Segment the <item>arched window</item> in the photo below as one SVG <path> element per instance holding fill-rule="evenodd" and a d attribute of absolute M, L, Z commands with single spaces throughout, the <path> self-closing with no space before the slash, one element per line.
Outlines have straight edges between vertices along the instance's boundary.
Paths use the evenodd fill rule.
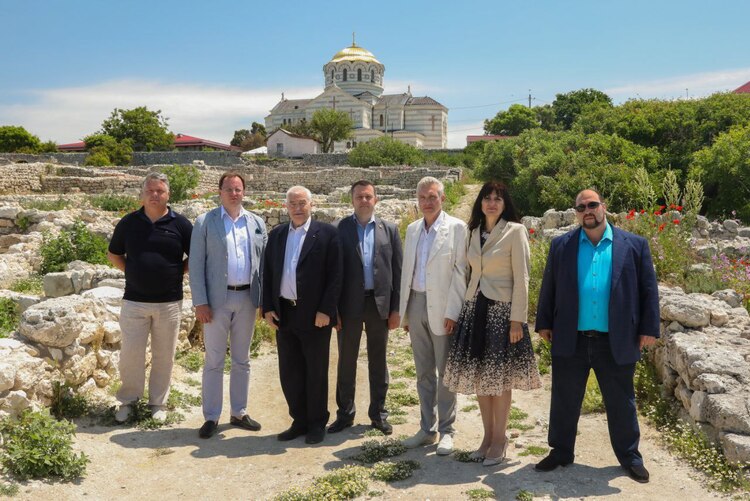
<path fill-rule="evenodd" d="M 374 70 L 371 69 L 371 73 L 370 77 L 371 82 L 374 82 L 375 81 L 374 76 Z"/>
<path fill-rule="evenodd" d="M 383 114 L 380 114 L 379 122 L 379 126 L 382 127 L 384 126 L 384 118 Z"/>
<path fill-rule="evenodd" d="M 348 73 L 347 69 L 344 69 L 343 72 L 343 81 L 347 81 L 348 79 Z"/>
<path fill-rule="evenodd" d="M 334 81 L 335 77 L 334 70 L 332 70 L 331 73 L 331 81 Z"/>
<path fill-rule="evenodd" d="M 357 77 L 358 81 L 362 81 L 362 71 L 361 69 L 357 69 Z"/>
<path fill-rule="evenodd" d="M 346 144 L 346 148 L 349 149 L 352 147 L 351 144 L 351 142 L 347 142 Z"/>

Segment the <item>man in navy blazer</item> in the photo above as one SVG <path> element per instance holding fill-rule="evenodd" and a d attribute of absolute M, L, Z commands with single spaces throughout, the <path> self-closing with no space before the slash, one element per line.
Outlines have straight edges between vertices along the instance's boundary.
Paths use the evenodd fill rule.
<path fill-rule="evenodd" d="M 270 232 L 262 280 L 263 284 L 262 303 L 266 321 L 277 330 L 276 340 L 278 351 L 280 381 L 293 421 L 291 427 L 278 435 L 278 439 L 284 441 L 306 434 L 305 443 L 314 444 L 323 441 L 328 417 L 328 376 L 331 329 L 337 322 L 337 305 L 341 289 L 342 273 L 342 261 L 337 229 L 332 225 L 312 220 L 311 215 L 313 204 L 310 191 L 303 186 L 294 186 L 287 191 L 286 200 L 290 223 L 277 226 Z"/>
<path fill-rule="evenodd" d="M 552 365 L 552 389 L 548 439 L 551 453 L 535 466 L 538 471 L 550 471 L 573 462 L 578 420 L 589 373 L 593 368 L 600 387 L 606 410 L 611 443 L 618 461 L 635 481 L 647 483 L 650 477 L 638 448 L 640 433 L 637 419 L 633 379 L 636 364 L 644 347 L 652 345 L 659 336 L 659 304 L 656 278 L 647 239 L 613 227 L 606 221 L 606 206 L 596 191 L 589 189 L 577 194 L 575 209 L 580 227 L 552 241 L 541 287 L 535 328 L 542 338 L 551 343 Z"/>

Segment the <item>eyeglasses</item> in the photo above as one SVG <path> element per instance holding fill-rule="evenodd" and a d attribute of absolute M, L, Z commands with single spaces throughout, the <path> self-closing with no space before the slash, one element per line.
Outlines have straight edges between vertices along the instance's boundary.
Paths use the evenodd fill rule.
<path fill-rule="evenodd" d="M 585 211 L 586 209 L 590 209 L 593 210 L 598 208 L 598 207 L 603 204 L 600 202 L 592 201 L 585 204 L 580 204 L 574 207 L 577 212 L 581 213 Z"/>

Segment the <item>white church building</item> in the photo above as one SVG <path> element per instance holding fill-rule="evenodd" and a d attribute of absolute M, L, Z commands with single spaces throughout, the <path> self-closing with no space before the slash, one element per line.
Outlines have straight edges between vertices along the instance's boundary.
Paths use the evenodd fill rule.
<path fill-rule="evenodd" d="M 406 93 L 384 95 L 383 81 L 385 66 L 371 53 L 354 42 L 336 54 L 323 67 L 326 87 L 321 94 L 311 99 L 286 99 L 283 94 L 281 100 L 265 118 L 265 128 L 270 131 L 305 120 L 310 122 L 315 111 L 322 108 L 332 108 L 349 114 L 354 124 L 353 134 L 351 139 L 334 144 L 334 151 L 344 151 L 353 147 L 358 143 L 386 135 L 418 148 L 439 149 L 447 148 L 447 108 L 429 96 L 414 97 L 409 89 Z"/>

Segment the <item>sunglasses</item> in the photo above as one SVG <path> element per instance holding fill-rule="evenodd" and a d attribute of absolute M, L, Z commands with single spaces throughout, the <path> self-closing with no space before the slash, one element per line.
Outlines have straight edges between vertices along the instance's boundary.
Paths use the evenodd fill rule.
<path fill-rule="evenodd" d="M 586 209 L 590 209 L 593 210 L 598 208 L 598 207 L 603 204 L 600 202 L 592 201 L 585 204 L 580 204 L 574 207 L 577 212 L 581 213 L 585 211 Z"/>

